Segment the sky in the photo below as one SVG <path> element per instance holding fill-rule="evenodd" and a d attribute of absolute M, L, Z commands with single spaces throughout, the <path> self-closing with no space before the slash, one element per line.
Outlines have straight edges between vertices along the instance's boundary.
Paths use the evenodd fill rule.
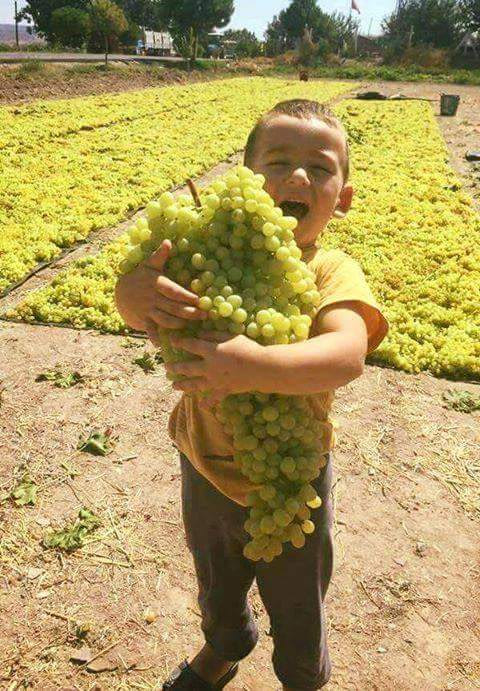
<path fill-rule="evenodd" d="M 265 30 L 272 17 L 290 4 L 290 0 L 235 0 L 235 12 L 232 18 L 229 28 L 246 28 L 254 32 L 261 39 Z M 356 0 L 361 12 L 359 16 L 354 10 L 353 16 L 360 19 L 360 32 L 365 35 L 369 32 L 374 35 L 381 32 L 381 22 L 384 16 L 392 12 L 395 5 L 395 0 Z M 337 11 L 348 13 L 350 9 L 350 0 L 319 0 L 318 3 L 322 10 L 328 12 Z M 0 0 L 0 23 L 13 23 L 14 0 Z M 18 0 L 18 9 L 24 5 L 23 0 Z"/>

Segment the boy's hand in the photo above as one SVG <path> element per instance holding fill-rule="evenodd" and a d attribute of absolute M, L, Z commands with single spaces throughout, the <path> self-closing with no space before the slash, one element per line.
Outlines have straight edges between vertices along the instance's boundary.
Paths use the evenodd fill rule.
<path fill-rule="evenodd" d="M 146 260 L 130 273 L 124 276 L 118 281 L 115 291 L 116 303 L 120 313 L 128 325 L 137 330 L 146 331 L 155 346 L 159 346 L 157 331 L 157 326 L 167 329 L 184 329 L 188 321 L 205 319 L 208 315 L 198 308 L 198 296 L 163 275 L 163 270 L 171 249 L 171 241 L 165 240 L 160 247 Z"/>
<path fill-rule="evenodd" d="M 208 401 L 212 403 L 230 394 L 239 393 L 255 390 L 255 385 L 258 379 L 264 348 L 251 339 L 242 335 L 236 336 L 227 335 L 223 332 L 202 332 L 199 338 L 183 338 L 176 335 L 170 335 L 170 342 L 176 348 L 180 348 L 198 357 L 192 360 L 166 364 L 166 368 L 168 372 L 185 375 L 185 379 L 174 383 L 174 388 L 189 393 L 207 391 L 213 392 Z"/>

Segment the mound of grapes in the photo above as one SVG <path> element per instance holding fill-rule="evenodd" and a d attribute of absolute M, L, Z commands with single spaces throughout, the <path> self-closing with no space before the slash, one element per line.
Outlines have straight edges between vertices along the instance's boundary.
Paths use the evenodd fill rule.
<path fill-rule="evenodd" d="M 243 166 L 239 166 L 200 192 L 176 198 L 169 192 L 147 205 L 147 219 L 140 219 L 129 231 L 130 245 L 126 246 L 121 272 L 128 272 L 160 246 L 164 238 L 172 241 L 172 249 L 164 271 L 168 277 L 199 295 L 199 307 L 208 312 L 208 319 L 190 324 L 180 333 L 191 336 L 201 329 L 211 329 L 246 335 L 263 345 L 295 343 L 307 339 L 320 299 L 313 274 L 301 259 L 301 251 L 295 243 L 294 232 L 298 220 L 284 215 L 264 189 L 265 178 Z M 246 496 L 250 511 L 244 528 L 252 538 L 245 546 L 244 553 L 247 558 L 269 562 L 282 553 L 282 544 L 288 542 L 300 549 L 305 543 L 305 535 L 314 532 L 311 511 L 322 504 L 311 482 L 319 475 L 322 462 L 318 446 L 317 422 L 305 397 L 251 392 L 227 396 L 215 410 L 216 416 L 233 439 L 234 461 L 256 488 Z M 190 356 L 170 345 L 167 331 L 160 330 L 164 362 L 172 362 Z"/>

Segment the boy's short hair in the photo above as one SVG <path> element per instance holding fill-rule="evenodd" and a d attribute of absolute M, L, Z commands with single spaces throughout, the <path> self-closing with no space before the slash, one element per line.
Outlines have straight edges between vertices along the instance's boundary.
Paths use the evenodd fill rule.
<path fill-rule="evenodd" d="M 317 119 L 342 132 L 345 138 L 345 160 L 343 165 L 344 181 L 344 185 L 348 180 L 350 171 L 349 160 L 349 148 L 347 134 L 341 122 L 329 109 L 319 102 L 306 99 L 293 99 L 280 102 L 258 120 L 248 137 L 244 154 L 244 162 L 246 166 L 251 167 L 253 163 L 254 156 L 259 134 L 264 125 L 279 115 L 286 115 L 300 119 Z"/>

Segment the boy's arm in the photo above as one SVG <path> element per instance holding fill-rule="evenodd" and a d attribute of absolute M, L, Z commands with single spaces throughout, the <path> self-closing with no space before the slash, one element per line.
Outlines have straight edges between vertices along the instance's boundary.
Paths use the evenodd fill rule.
<path fill-rule="evenodd" d="M 328 306 L 319 314 L 320 334 L 304 342 L 288 346 L 269 346 L 263 360 L 262 370 L 259 374 L 260 388 L 256 390 L 268 393 L 274 392 L 285 394 L 313 394 L 323 391 L 334 390 L 356 379 L 363 373 L 368 344 L 367 328 L 359 306 L 354 303 L 345 302 Z"/>
<path fill-rule="evenodd" d="M 252 391 L 290 395 L 307 395 L 338 388 L 362 375 L 367 349 L 367 329 L 360 304 L 354 301 L 347 301 L 327 306 L 318 314 L 321 334 L 299 344 L 262 346 L 242 335 L 217 344 L 209 340 L 172 338 L 172 343 L 199 357 L 195 360 L 167 365 L 167 370 L 173 373 L 186 375 L 187 379 L 177 382 L 175 388 L 189 392 L 206 390 L 221 391 L 224 395 Z"/>

